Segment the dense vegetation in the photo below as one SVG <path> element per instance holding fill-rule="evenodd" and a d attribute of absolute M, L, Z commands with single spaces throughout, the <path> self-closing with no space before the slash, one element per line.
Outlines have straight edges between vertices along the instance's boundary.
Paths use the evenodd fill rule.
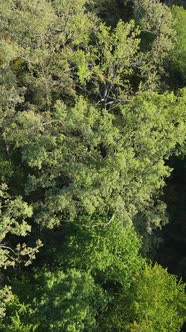
<path fill-rule="evenodd" d="M 186 109 L 186 10 L 180 6 L 182 1 L 134 0 L 0 0 L 0 214 L 0 261 L 1 275 L 0 331 L 5 332 L 58 332 L 98 331 L 109 332 L 180 332 L 186 316 L 185 286 L 181 278 L 185 279 L 184 240 L 184 196 L 185 190 L 184 179 L 176 175 L 185 166 Z M 181 257 L 174 249 L 181 246 Z"/>

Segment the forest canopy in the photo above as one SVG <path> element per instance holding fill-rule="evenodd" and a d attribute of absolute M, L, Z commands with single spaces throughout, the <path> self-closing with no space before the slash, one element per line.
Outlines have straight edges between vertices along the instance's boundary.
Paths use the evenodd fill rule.
<path fill-rule="evenodd" d="M 186 315 L 185 283 L 156 261 L 154 252 L 162 240 L 161 229 L 171 220 L 166 206 L 165 189 L 173 170 L 170 160 L 177 158 L 184 160 L 186 131 L 185 47 L 186 11 L 179 3 L 163 3 L 158 0 L 89 0 L 18 0 L 1 0 L 0 5 L 0 215 L 0 259 L 1 277 L 0 332 L 74 331 L 173 332 L 181 331 Z"/>

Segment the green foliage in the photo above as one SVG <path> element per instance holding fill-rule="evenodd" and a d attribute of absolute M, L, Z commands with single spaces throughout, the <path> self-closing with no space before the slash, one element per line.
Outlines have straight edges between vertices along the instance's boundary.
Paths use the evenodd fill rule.
<path fill-rule="evenodd" d="M 177 282 L 176 278 L 158 265 L 146 265 L 144 260 L 139 253 L 140 242 L 133 228 L 129 227 L 124 229 L 122 223 L 114 219 L 106 224 L 103 220 L 89 220 L 89 228 L 82 219 L 72 227 L 67 227 L 65 237 L 63 242 L 52 256 L 55 260 L 52 268 L 46 267 L 39 269 L 34 269 L 32 278 L 29 273 L 14 278 L 13 287 L 17 291 L 17 296 L 8 307 L 9 316 L 3 320 L 6 331 L 19 331 L 20 327 L 24 331 L 62 331 L 124 331 L 128 332 L 141 331 L 167 331 L 176 332 L 183 322 L 185 313 L 185 304 L 184 285 Z"/>
<path fill-rule="evenodd" d="M 140 242 L 133 228 L 129 227 L 125 229 L 121 223 L 113 219 L 107 225 L 101 219 L 95 220 L 89 220 L 89 228 L 83 218 L 73 226 L 66 228 L 66 235 L 63 242 L 55 253 L 49 253 L 54 260 L 53 268 L 51 270 L 47 267 L 33 270 L 33 278 L 28 274 L 22 277 L 14 278 L 13 287 L 16 291 L 19 297 L 14 299 L 9 307 L 9 319 L 5 320 L 6 331 L 17 331 L 20 327 L 24 330 L 27 326 L 31 326 L 28 331 L 43 331 L 44 328 L 48 331 L 96 331 L 97 325 L 97 315 L 105 311 L 108 304 L 111 305 L 115 302 L 115 293 L 116 289 L 125 290 L 129 289 L 133 274 L 140 269 L 143 264 L 143 259 L 138 255 Z"/>
<path fill-rule="evenodd" d="M 183 311 L 184 303 L 183 286 L 158 265 L 152 266 L 146 264 L 140 253 L 140 240 L 133 227 L 134 222 L 143 235 L 162 225 L 165 221 L 165 204 L 160 201 L 161 191 L 171 170 L 166 163 L 170 156 L 183 150 L 186 133 L 186 98 L 184 89 L 176 94 L 161 91 L 164 83 L 159 81 L 164 73 L 164 66 L 173 47 L 174 37 L 172 15 L 168 8 L 156 0 L 150 2 L 146 0 L 123 1 L 120 12 L 119 2 L 115 0 L 104 1 L 68 0 L 2 0 L 0 5 L 0 179 L 2 183 L 0 193 L 0 267 L 7 270 L 2 277 L 1 303 L 0 312 L 2 322 L 0 329 L 4 331 L 105 331 L 148 332 L 167 331 L 176 332 L 183 321 Z M 29 265 L 41 246 L 41 241 L 36 241 L 39 232 L 45 245 L 30 275 Z M 107 18 L 110 8 L 117 9 L 110 26 L 95 15 Z M 178 54 L 182 46 L 183 29 L 176 22 L 178 35 Z M 177 12 L 184 22 L 183 9 L 173 8 Z M 6 279 L 11 283 L 14 295 L 6 284 Z M 176 61 L 182 63 L 184 58 L 175 55 Z M 8 270 L 11 266 L 15 267 L 14 274 Z M 16 269 L 16 263 L 22 263 L 20 269 Z M 6 303 L 8 308 L 6 317 Z"/>
<path fill-rule="evenodd" d="M 125 24 L 121 21 L 119 21 L 116 27 L 113 31 L 108 27 L 107 27 L 102 22 L 95 33 L 96 46 L 90 45 L 83 50 L 81 49 L 75 52 L 73 61 L 75 62 L 78 70 L 77 74 L 79 82 L 82 86 L 81 89 L 86 91 L 89 90 L 88 94 L 92 97 L 99 103 L 103 104 L 105 108 L 109 105 L 124 101 L 124 102 L 130 92 L 131 86 L 131 78 L 134 73 L 135 63 L 137 60 L 137 52 L 139 48 L 139 29 L 135 27 L 134 21 Z"/>
<path fill-rule="evenodd" d="M 121 19 L 126 22 L 127 21 L 128 21 L 132 18 L 133 10 L 133 1 L 129 0 L 124 0 L 120 1 L 116 0 L 92 0 L 91 2 L 92 10 L 109 26 L 114 27 L 116 26 L 118 21 Z"/>
<path fill-rule="evenodd" d="M 101 323 L 101 331 L 113 331 L 113 327 L 117 331 L 135 332 L 136 331 L 144 332 L 169 331 L 174 332 L 179 331 L 184 321 L 186 311 L 185 310 L 186 300 L 185 302 L 184 284 L 178 283 L 174 275 L 170 275 L 160 266 L 156 264 L 154 267 L 147 266 L 138 273 L 132 277 L 132 285 L 128 292 L 120 292 L 116 297 L 114 305 L 109 308 L 108 312 L 104 313 Z"/>
<path fill-rule="evenodd" d="M 35 274 L 35 279 L 32 291 L 28 294 L 26 288 L 24 289 L 26 297 L 30 296 L 30 304 L 27 305 L 14 301 L 12 309 L 16 310 L 16 314 L 11 316 L 11 323 L 6 326 L 6 331 L 20 331 L 20 327 L 22 331 L 43 331 L 43 329 L 50 331 L 81 331 L 85 329 L 88 331 L 93 331 L 96 324 L 95 316 L 96 312 L 96 306 L 99 306 L 102 301 L 104 301 L 104 293 L 95 283 L 92 277 L 89 273 L 73 269 L 69 269 L 64 272 L 62 271 L 51 272 L 43 270 L 41 272 L 37 271 Z M 29 284 L 24 284 L 25 280 L 22 279 L 22 283 L 23 287 L 29 287 Z"/>
<path fill-rule="evenodd" d="M 171 11 L 168 7 L 163 4 L 158 0 L 148 1 L 150 0 L 134 0 L 134 16 L 136 21 L 139 25 L 142 32 L 141 37 L 141 47 L 145 55 L 144 62 L 144 69 L 143 73 L 144 77 L 144 82 L 142 82 L 142 89 L 156 89 L 160 87 L 163 88 L 162 79 L 163 81 L 166 74 L 164 69 L 167 61 L 168 61 L 170 52 L 171 52 L 174 46 L 175 40 L 175 32 L 173 26 L 173 20 L 172 16 Z"/>
<path fill-rule="evenodd" d="M 118 221 L 113 215 L 109 221 L 95 218 L 91 219 L 83 216 L 75 225 L 70 225 L 66 228 L 67 240 L 64 244 L 63 252 L 58 259 L 60 264 L 61 256 L 64 261 L 64 266 L 78 267 L 83 269 L 87 269 L 90 271 L 107 271 L 108 278 L 115 274 L 115 276 L 119 278 L 119 270 L 123 270 L 122 279 L 124 274 L 129 275 L 131 270 L 136 266 L 138 266 L 138 254 L 140 246 L 140 241 L 132 226 L 123 227 L 123 223 Z"/>
<path fill-rule="evenodd" d="M 13 172 L 12 165 L 11 166 L 11 161 L 7 159 L 5 153 L 2 153 L 1 151 L 0 160 L 0 177 L 3 182 L 6 182 L 6 179 L 9 179 L 11 176 Z"/>
<path fill-rule="evenodd" d="M 0 267 L 6 268 L 9 266 L 15 266 L 15 263 L 20 260 L 21 256 L 26 256 L 30 257 L 26 259 L 26 265 L 30 264 L 32 259 L 35 258 L 35 254 L 38 250 L 41 245 L 40 241 L 37 241 L 37 245 L 35 248 L 31 248 L 27 247 L 25 243 L 17 245 L 15 251 L 11 246 L 6 244 L 6 237 L 12 235 L 16 235 L 20 237 L 24 237 L 31 232 L 31 227 L 26 220 L 32 216 L 32 208 L 25 202 L 19 197 L 12 199 L 7 192 L 7 188 L 5 184 L 2 184 L 0 191 L 0 214 L 1 218 L 0 235 Z"/>
<path fill-rule="evenodd" d="M 8 286 L 3 287 L 5 288 L 0 289 L 0 296 L 1 300 L 0 307 L 0 318 L 1 320 L 5 317 L 6 313 L 6 308 L 7 304 L 11 302 L 13 297 L 13 295 L 11 291 L 11 288 Z"/>
<path fill-rule="evenodd" d="M 15 267 L 16 264 L 22 262 L 26 266 L 31 263 L 39 249 L 42 245 L 40 240 L 36 241 L 35 247 L 31 247 L 26 244 L 22 242 L 21 238 L 27 236 L 31 231 L 31 227 L 28 222 L 32 215 L 32 208 L 27 203 L 23 201 L 21 197 L 16 197 L 12 198 L 7 191 L 8 187 L 3 183 L 0 187 L 0 221 L 1 219 L 0 228 L 0 269 L 6 269 L 9 267 Z M 0 293 L 1 300 L 0 311 L 0 318 L 4 317 L 6 310 L 6 304 L 10 302 L 12 294 L 11 292 L 11 288 L 7 286 L 3 287 L 3 283 L 2 282 Z M 15 239 L 17 236 L 17 245 Z"/>
<path fill-rule="evenodd" d="M 174 332 L 179 331 L 186 317 L 186 301 L 184 291 L 184 285 L 180 283 L 177 283 L 175 276 L 168 274 L 166 270 L 156 263 L 154 267 L 146 267 L 141 274 L 136 278 L 133 290 L 135 298 L 133 305 L 134 307 L 134 317 L 133 315 L 134 323 L 129 327 L 131 332 L 137 331 L 144 332 L 167 331 Z"/>
<path fill-rule="evenodd" d="M 92 27 L 95 20 L 93 16 L 84 13 L 83 1 L 53 1 L 52 4 L 45 0 L 41 1 L 22 1 L 17 5 L 15 1 L 1 1 L 1 18 L 0 34 L 2 39 L 1 52 L 3 57 L 1 61 L 1 70 L 3 74 L 3 80 L 2 84 L 7 90 L 12 90 L 12 85 L 17 91 L 18 95 L 24 94 L 25 98 L 24 108 L 35 108 L 35 104 L 40 109 L 51 107 L 53 100 L 62 95 L 73 96 L 75 93 L 72 78 L 72 69 L 69 64 L 73 46 L 74 47 L 80 44 L 88 43 L 89 38 L 89 32 Z"/>
<path fill-rule="evenodd" d="M 134 85 L 138 83 L 141 90 L 151 89 L 155 90 L 164 89 L 165 69 L 167 60 L 169 59 L 169 55 L 174 46 L 175 38 L 175 33 L 173 25 L 173 20 L 171 11 L 168 7 L 158 0 L 148 1 L 150 0 L 124 0 L 120 1 L 116 0 L 100 0 L 102 1 L 93 0 L 94 8 L 96 12 L 109 26 L 116 27 L 120 18 L 125 22 L 127 22 L 134 18 L 136 26 L 138 26 L 141 32 L 140 35 L 140 47 L 141 53 L 138 53 L 138 60 L 134 59 L 133 63 L 135 71 L 135 80 Z"/>
<path fill-rule="evenodd" d="M 176 37 L 176 44 L 174 49 L 171 55 L 170 62 L 171 68 L 170 66 L 171 75 L 175 77 L 173 77 L 176 87 L 183 86 L 185 86 L 186 78 L 186 44 L 185 39 L 186 41 L 186 10 L 181 7 L 172 6 L 172 12 L 174 19 L 175 23 Z"/>
<path fill-rule="evenodd" d="M 111 216 L 114 213 L 129 222 L 136 213 L 147 207 L 151 200 L 153 193 L 164 185 L 164 177 L 169 175 L 169 168 L 163 163 L 175 149 L 177 144 L 182 144 L 185 137 L 185 96 L 176 97 L 172 94 L 161 95 L 147 93 L 138 96 L 125 105 L 120 107 L 120 112 L 112 114 L 106 110 L 102 110 L 90 103 L 82 97 L 78 98 L 74 107 L 68 108 L 60 101 L 56 102 L 56 107 L 53 113 L 38 113 L 31 111 L 17 113 L 15 121 L 5 129 L 4 136 L 9 147 L 13 151 L 21 151 L 22 162 L 32 171 L 28 173 L 27 181 L 25 185 L 25 191 L 32 201 L 35 213 L 35 220 L 41 225 L 51 228 L 68 220 L 74 220 L 80 212 L 87 213 L 91 215 L 96 212 L 103 215 L 108 212 Z M 35 201 L 34 197 L 36 192 L 40 193 L 40 198 Z"/>

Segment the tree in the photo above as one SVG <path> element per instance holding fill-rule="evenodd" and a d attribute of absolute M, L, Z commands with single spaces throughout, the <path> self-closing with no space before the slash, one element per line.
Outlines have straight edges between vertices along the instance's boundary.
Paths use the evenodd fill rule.
<path fill-rule="evenodd" d="M 170 8 L 158 0 L 148 1 L 150 0 L 103 0 L 101 1 L 93 0 L 96 14 L 102 18 L 109 26 L 116 27 L 119 19 L 122 19 L 125 23 L 133 19 L 135 23 L 140 29 L 140 47 L 141 53 L 137 61 L 134 62 L 136 68 L 135 77 L 135 83 L 140 84 L 140 89 L 144 90 L 149 89 L 164 91 L 165 87 L 166 64 L 169 59 L 170 53 L 174 46 L 175 42 L 175 33 L 173 24 L 173 20 Z"/>
<path fill-rule="evenodd" d="M 177 144 L 181 145 L 185 137 L 185 97 L 176 97 L 172 94 L 163 96 L 147 93 L 136 97 L 127 104 L 120 107 L 120 111 L 115 114 L 91 104 L 83 98 L 78 98 L 75 107 L 69 108 L 61 102 L 57 102 L 55 110 L 51 113 L 47 112 L 38 114 L 32 111 L 20 112 L 16 115 L 13 123 L 6 127 L 4 134 L 5 139 L 12 153 L 20 153 L 20 157 L 27 172 L 27 179 L 25 185 L 25 194 L 34 207 L 34 217 L 38 224 L 51 228 L 67 221 L 73 220 L 81 213 L 87 213 L 91 215 L 96 212 L 103 215 L 107 213 L 111 217 L 114 213 L 119 216 L 125 216 L 126 222 L 130 222 L 134 215 L 138 212 L 145 209 L 151 201 L 152 195 L 164 185 L 164 177 L 170 174 L 164 162 L 174 151 Z"/>
<path fill-rule="evenodd" d="M 15 275 L 12 280 L 12 287 L 16 294 L 7 308 L 9 314 L 4 320 L 4 328 L 8 331 L 43 331 L 44 328 L 48 331 L 58 331 L 62 330 L 71 331 L 96 331 L 97 325 L 97 316 L 104 311 L 109 303 L 114 303 L 116 289 L 128 289 L 130 285 L 133 273 L 141 268 L 144 260 L 138 255 L 140 242 L 133 228 L 129 227 L 125 229 L 122 223 L 114 219 L 106 225 L 101 218 L 89 220 L 89 226 L 83 217 L 77 223 L 66 228 L 66 234 L 63 242 L 59 241 L 58 246 L 56 241 L 49 246 L 48 250 L 48 254 L 53 262 L 53 266 L 44 265 L 42 268 L 34 268 L 31 276 L 29 272 Z"/>
<path fill-rule="evenodd" d="M 130 326 L 129 331 L 153 332 L 158 331 L 169 331 L 174 332 L 179 331 L 186 317 L 186 304 L 184 290 L 184 284 L 178 283 L 176 277 L 173 275 L 169 275 L 166 270 L 159 265 L 156 264 L 152 267 L 147 267 L 143 270 L 142 274 L 137 277 L 134 284 L 134 294 L 135 299 L 133 304 L 134 308 L 134 314 L 133 318 L 134 322 Z"/>
<path fill-rule="evenodd" d="M 117 296 L 114 305 L 110 307 L 108 312 L 104 313 L 101 327 L 101 331 L 113 331 L 113 326 L 116 331 L 136 332 L 135 331 L 145 332 L 166 331 L 176 332 L 180 330 L 185 318 L 185 305 L 184 284 L 178 283 L 175 276 L 169 274 L 159 265 L 155 264 L 155 267 L 147 266 L 136 275 L 133 278 L 133 283 L 128 292 L 120 292 Z"/>
<path fill-rule="evenodd" d="M 144 259 L 139 255 L 140 241 L 133 227 L 124 228 L 122 223 L 115 219 L 107 224 L 100 219 L 95 223 L 95 219 L 89 220 L 89 227 L 82 218 L 73 226 L 66 229 L 64 241 L 59 243 L 54 249 L 53 245 L 48 253 L 53 261 L 53 266 L 45 266 L 39 269 L 35 268 L 31 277 L 29 272 L 22 275 L 13 276 L 13 289 L 16 289 L 16 295 L 9 305 L 8 309 L 9 315 L 4 320 L 2 327 L 7 331 L 41 331 L 45 329 L 50 332 L 63 330 L 70 331 L 119 331 L 132 332 L 137 330 L 150 332 L 161 331 L 167 331 L 176 332 L 183 322 L 185 306 L 184 285 L 177 282 L 176 278 L 158 265 L 152 266 L 146 264 Z"/>

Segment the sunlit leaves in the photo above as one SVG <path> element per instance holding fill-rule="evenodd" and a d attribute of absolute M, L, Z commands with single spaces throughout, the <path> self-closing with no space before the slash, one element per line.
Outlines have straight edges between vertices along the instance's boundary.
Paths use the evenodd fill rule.
<path fill-rule="evenodd" d="M 31 227 L 28 222 L 32 215 L 32 207 L 23 201 L 21 197 L 11 198 L 7 191 L 7 186 L 2 183 L 0 193 L 0 215 L 1 219 L 0 232 L 0 267 L 6 268 L 9 266 L 14 266 L 17 262 L 21 261 L 21 256 L 23 256 L 25 260 L 25 264 L 31 263 L 32 259 L 35 259 L 35 254 L 38 250 L 41 245 L 41 241 L 38 241 L 35 248 L 31 248 L 26 246 L 26 244 L 17 244 L 16 248 L 12 247 L 10 240 L 7 242 L 7 236 L 16 235 L 20 237 L 24 237 L 31 232 Z"/>

